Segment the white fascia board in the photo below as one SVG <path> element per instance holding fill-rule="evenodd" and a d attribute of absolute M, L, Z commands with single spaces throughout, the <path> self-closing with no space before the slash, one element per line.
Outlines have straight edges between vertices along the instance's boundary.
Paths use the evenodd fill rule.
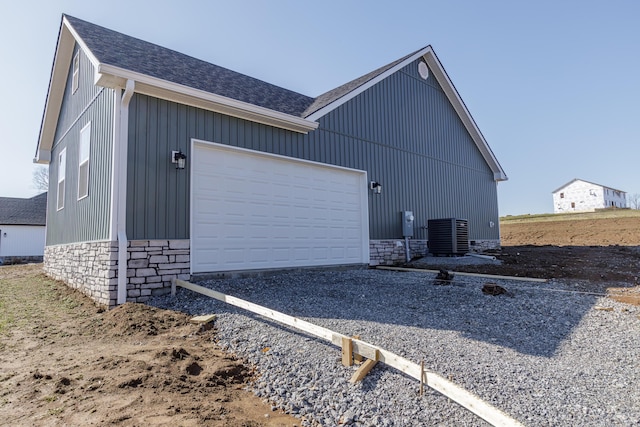
<path fill-rule="evenodd" d="M 97 58 L 93 54 L 91 50 L 90 50 L 65 17 L 64 16 L 63 21 L 64 27 L 71 33 L 75 40 L 88 58 L 96 70 L 100 64 Z"/>
<path fill-rule="evenodd" d="M 433 50 L 429 49 L 429 51 L 424 54 L 424 58 L 446 95 L 452 105 L 487 163 L 494 173 L 494 180 L 499 181 L 506 181 L 508 178 L 483 136 L 454 86 Z"/>
<path fill-rule="evenodd" d="M 50 160 L 50 154 L 54 141 L 55 133 L 64 94 L 69 65 L 72 57 L 74 44 L 74 37 L 64 24 L 61 28 L 54 59 L 45 106 L 34 162 L 48 164 Z"/>
<path fill-rule="evenodd" d="M 508 179 L 506 175 L 477 126 L 476 124 L 436 56 L 431 46 L 427 46 L 393 67 L 340 98 L 308 116 L 307 119 L 316 121 L 321 117 L 327 114 L 406 66 L 417 59 L 421 57 L 427 62 L 435 77 L 444 90 L 447 97 L 465 126 L 485 160 L 492 170 L 496 181 L 504 181 Z"/>
<path fill-rule="evenodd" d="M 315 121 L 352 99 L 361 93 L 372 87 L 389 76 L 393 74 L 418 58 L 424 55 L 428 52 L 432 52 L 432 47 L 427 46 L 410 57 L 381 74 L 372 79 L 336 100 L 308 116 L 307 119 Z"/>
<path fill-rule="evenodd" d="M 135 92 L 139 93 L 228 115 L 264 124 L 305 134 L 317 128 L 319 124 L 313 121 L 233 99 L 146 75 L 106 64 L 100 64 L 97 69 L 97 75 L 96 84 L 107 87 L 116 87 L 121 86 L 125 80 L 134 80 L 136 84 Z"/>
<path fill-rule="evenodd" d="M 36 156 L 33 160 L 33 163 L 42 164 L 49 164 L 51 160 L 51 150 L 47 150 L 40 147 L 37 151 Z"/>
<path fill-rule="evenodd" d="M 40 134 L 34 162 L 44 164 L 50 163 L 51 150 L 54 142 L 55 133 L 64 94 L 69 67 L 71 62 L 75 43 L 78 43 L 83 52 L 88 58 L 96 71 L 99 64 L 99 62 L 70 24 L 64 16 L 61 27 L 53 65 Z"/>

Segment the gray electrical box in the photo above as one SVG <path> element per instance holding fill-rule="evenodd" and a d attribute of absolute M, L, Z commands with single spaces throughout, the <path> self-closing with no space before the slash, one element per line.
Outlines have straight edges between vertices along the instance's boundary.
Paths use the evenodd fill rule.
<path fill-rule="evenodd" d="M 401 213 L 402 229 L 403 237 L 414 237 L 414 223 L 415 219 L 412 211 L 402 211 Z"/>

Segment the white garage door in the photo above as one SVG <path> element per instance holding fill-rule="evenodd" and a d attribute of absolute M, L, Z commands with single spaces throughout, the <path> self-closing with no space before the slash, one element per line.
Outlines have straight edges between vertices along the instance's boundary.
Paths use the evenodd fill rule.
<path fill-rule="evenodd" d="M 369 250 L 366 172 L 341 168 L 217 144 L 194 141 L 192 153 L 191 204 L 191 268 L 193 273 L 350 264 L 365 264 L 369 262 Z"/>

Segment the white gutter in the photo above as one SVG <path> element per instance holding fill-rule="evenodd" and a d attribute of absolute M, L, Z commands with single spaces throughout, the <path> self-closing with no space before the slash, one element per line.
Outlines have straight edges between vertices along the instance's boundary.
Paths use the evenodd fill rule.
<path fill-rule="evenodd" d="M 318 122 L 295 116 L 245 102 L 175 83 L 118 67 L 101 63 L 96 68 L 94 83 L 99 86 L 110 87 L 122 86 L 124 80 L 136 80 L 136 92 L 147 95 L 216 112 L 305 134 L 314 130 L 319 126 Z"/>
<path fill-rule="evenodd" d="M 128 112 L 129 104 L 134 92 L 135 84 L 134 80 L 127 80 L 124 92 L 120 101 L 116 101 L 116 114 L 114 118 L 114 139 L 112 173 L 112 189 L 111 212 L 112 217 L 111 228 L 111 239 L 117 238 L 118 244 L 118 267 L 117 300 L 118 305 L 126 303 L 127 294 L 127 249 L 128 241 L 126 233 L 126 206 L 127 172 L 128 134 Z"/>

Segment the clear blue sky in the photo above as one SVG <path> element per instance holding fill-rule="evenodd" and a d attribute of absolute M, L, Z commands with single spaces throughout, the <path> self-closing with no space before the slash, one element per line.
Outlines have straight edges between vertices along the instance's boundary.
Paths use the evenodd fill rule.
<path fill-rule="evenodd" d="M 640 1 L 635 0 L 587 1 L 326 1 L 192 1 L 123 1 L 95 2 L 87 0 L 13 1 L 2 0 L 3 24 L 0 28 L 0 80 L 3 84 L 0 99 L 0 196 L 29 197 L 35 194 L 32 183 L 33 158 L 35 151 L 62 12 L 131 35 L 311 96 L 318 95 L 430 43 L 510 179 L 499 184 L 500 215 L 553 212 L 551 192 L 573 178 L 579 178 L 639 194 L 640 130 Z"/>

